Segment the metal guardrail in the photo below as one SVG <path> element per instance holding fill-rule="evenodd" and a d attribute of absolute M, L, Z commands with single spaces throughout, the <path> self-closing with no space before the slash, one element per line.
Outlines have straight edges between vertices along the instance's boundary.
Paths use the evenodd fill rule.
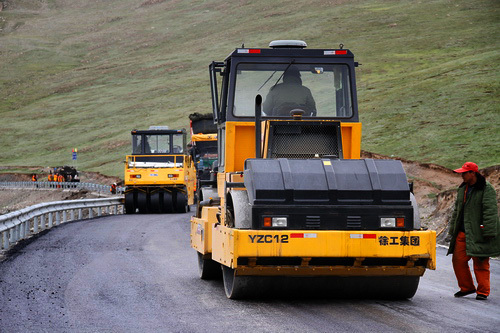
<path fill-rule="evenodd" d="M 27 181 L 23 182 L 0 182 L 0 188 L 11 188 L 16 189 L 20 188 L 25 189 L 86 189 L 91 191 L 98 192 L 110 193 L 110 186 L 98 184 L 82 182 L 51 182 L 39 181 L 35 182 L 31 181 Z M 117 193 L 123 193 L 125 189 L 124 187 L 117 187 Z"/>
<path fill-rule="evenodd" d="M 123 199 L 120 197 L 74 200 L 61 201 L 44 203 L 35 205 L 13 212 L 4 215 L 0 215 L 0 249 L 7 250 L 13 244 L 34 234 L 65 222 L 77 220 L 91 219 L 97 216 L 117 214 L 123 214 Z"/>

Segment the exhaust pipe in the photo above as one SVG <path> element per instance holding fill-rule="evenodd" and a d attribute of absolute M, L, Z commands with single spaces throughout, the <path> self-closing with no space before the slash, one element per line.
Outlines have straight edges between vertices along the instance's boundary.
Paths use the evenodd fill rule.
<path fill-rule="evenodd" d="M 261 113 L 262 95 L 258 94 L 255 99 L 255 134 L 256 154 L 256 158 L 261 158 Z"/>

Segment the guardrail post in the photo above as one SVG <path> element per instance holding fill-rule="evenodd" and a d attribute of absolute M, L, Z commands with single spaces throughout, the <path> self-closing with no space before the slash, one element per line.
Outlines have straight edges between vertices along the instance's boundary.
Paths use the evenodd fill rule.
<path fill-rule="evenodd" d="M 18 231 L 17 240 L 24 238 L 24 233 L 25 227 L 23 222 L 22 221 L 19 225 L 18 223 Z"/>
<path fill-rule="evenodd" d="M 4 233 L 3 231 L 3 249 L 6 250 L 9 248 L 9 239 L 8 237 L 9 231 L 5 231 Z"/>
<path fill-rule="evenodd" d="M 99 217 L 102 216 L 102 207 L 98 207 L 98 215 Z"/>
<path fill-rule="evenodd" d="M 35 234 L 38 233 L 38 218 L 36 215 L 33 220 L 33 231 Z"/>
<path fill-rule="evenodd" d="M 63 217 L 62 218 L 62 223 L 68 222 L 67 221 L 67 212 L 65 209 L 62 213 Z"/>
<path fill-rule="evenodd" d="M 88 218 L 91 219 L 93 218 L 93 210 L 91 206 L 89 209 L 89 214 Z"/>
<path fill-rule="evenodd" d="M 83 213 L 81 207 L 78 211 L 78 219 L 81 220 L 83 219 Z"/>
<path fill-rule="evenodd" d="M 30 220 L 29 219 L 27 220 L 21 224 L 21 238 L 23 238 L 27 237 L 28 233 L 29 224 Z"/>
<path fill-rule="evenodd" d="M 48 224 L 48 228 L 52 228 L 53 224 L 53 216 L 51 212 L 49 212 L 48 215 L 49 219 Z"/>
<path fill-rule="evenodd" d="M 24 237 L 28 237 L 30 234 L 30 230 L 31 230 L 30 226 L 31 222 L 31 219 L 27 219 L 24 225 Z"/>
<path fill-rule="evenodd" d="M 15 228 L 11 228 L 9 231 L 9 241 L 8 239 L 9 247 L 11 243 L 14 243 L 14 238 Z"/>
<path fill-rule="evenodd" d="M 55 220 L 55 225 L 59 225 L 60 223 L 60 213 L 61 212 L 57 211 L 55 213 L 56 222 Z"/>
<path fill-rule="evenodd" d="M 18 241 L 20 237 L 19 238 L 20 234 L 20 225 L 16 225 L 14 229 L 14 235 L 13 233 L 14 239 L 13 237 L 13 242 L 17 242 Z"/>
<path fill-rule="evenodd" d="M 44 230 L 46 226 L 45 221 L 45 214 L 42 214 L 40 217 L 40 226 L 41 230 Z"/>

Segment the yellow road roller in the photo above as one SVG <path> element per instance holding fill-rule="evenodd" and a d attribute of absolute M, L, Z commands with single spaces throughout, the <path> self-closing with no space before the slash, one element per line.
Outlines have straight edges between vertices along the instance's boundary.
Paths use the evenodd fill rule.
<path fill-rule="evenodd" d="M 152 126 L 147 130 L 135 130 L 131 131 L 132 139 L 132 154 L 126 156 L 124 173 L 125 183 L 125 209 L 127 214 L 132 214 L 138 212 L 142 214 L 153 213 L 183 213 L 189 211 L 189 205 L 194 204 L 194 190 L 196 174 L 192 157 L 186 152 L 186 130 L 171 130 L 166 126 Z"/>
<path fill-rule="evenodd" d="M 416 293 L 420 278 L 427 269 L 436 269 L 436 232 L 421 228 L 416 201 L 401 162 L 396 160 L 360 159 L 361 134 L 356 93 L 355 70 L 357 66 L 352 52 L 341 45 L 337 48 L 311 49 L 301 40 L 272 41 L 268 48 L 237 48 L 222 62 L 213 62 L 209 65 L 214 121 L 218 130 L 218 163 L 216 179 L 216 195 L 200 203 L 200 208 L 191 220 L 191 246 L 197 251 L 199 274 L 202 279 L 222 278 L 227 297 L 233 299 L 270 295 L 281 292 L 288 296 L 300 293 L 337 297 L 411 298 Z"/>

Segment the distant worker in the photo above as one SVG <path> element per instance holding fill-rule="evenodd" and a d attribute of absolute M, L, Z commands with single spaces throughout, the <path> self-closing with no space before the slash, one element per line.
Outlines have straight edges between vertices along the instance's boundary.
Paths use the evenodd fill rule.
<path fill-rule="evenodd" d="M 316 116 L 316 105 L 310 89 L 302 85 L 301 75 L 300 72 L 296 66 L 291 66 L 283 73 L 283 83 L 275 85 L 271 88 L 263 104 L 263 112 L 268 116 L 290 116 L 290 110 L 299 109 L 305 111 L 304 116 Z"/>
<path fill-rule="evenodd" d="M 36 182 L 37 180 L 37 175 L 36 174 L 32 174 L 32 177 L 31 178 L 33 182 Z"/>
<path fill-rule="evenodd" d="M 48 179 L 50 189 L 51 188 L 53 187 L 52 182 L 54 181 L 54 177 L 52 173 L 52 171 L 50 171 L 50 172 L 47 179 Z"/>
<path fill-rule="evenodd" d="M 110 192 L 113 194 L 116 194 L 117 190 L 117 184 L 115 183 L 113 183 L 110 188 Z"/>
<path fill-rule="evenodd" d="M 476 292 L 476 300 L 486 300 L 490 293 L 490 272 L 489 257 L 500 255 L 500 229 L 497 206 L 496 192 L 492 185 L 479 173 L 477 164 L 467 161 L 462 167 L 453 171 L 461 174 L 463 182 L 459 187 L 453 213 L 450 222 L 449 233 L 452 237 L 447 255 L 451 253 L 453 266 L 460 290 L 453 295 L 456 297 L 462 297 Z M 468 263 L 472 257 L 477 289 L 474 284 Z"/>

